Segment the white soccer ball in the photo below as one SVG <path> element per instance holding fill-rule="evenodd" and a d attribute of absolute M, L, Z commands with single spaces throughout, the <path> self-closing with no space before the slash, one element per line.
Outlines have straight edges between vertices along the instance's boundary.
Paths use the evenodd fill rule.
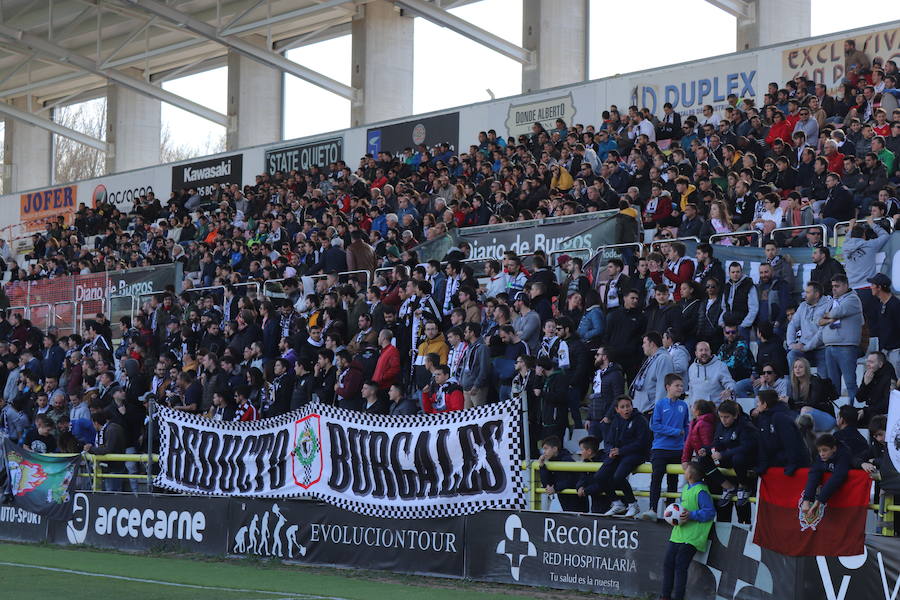
<path fill-rule="evenodd" d="M 679 503 L 674 503 L 667 506 L 663 515 L 663 519 L 668 523 L 673 526 L 679 525 L 685 522 L 681 514 L 683 509 Z"/>

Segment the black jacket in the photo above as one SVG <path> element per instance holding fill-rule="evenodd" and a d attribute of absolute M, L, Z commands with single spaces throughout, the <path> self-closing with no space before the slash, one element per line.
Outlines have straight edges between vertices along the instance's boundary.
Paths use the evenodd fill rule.
<path fill-rule="evenodd" d="M 865 383 L 863 378 L 860 382 L 855 401 L 865 404 L 866 422 L 873 416 L 887 414 L 891 390 L 892 390 L 891 381 L 896 378 L 892 364 L 887 361 L 874 375 L 870 383 Z"/>
<path fill-rule="evenodd" d="M 759 414 L 756 418 L 756 424 L 759 437 L 758 455 L 756 472 L 761 475 L 770 467 L 783 465 L 785 473 L 790 476 L 799 468 L 809 466 L 809 452 L 795 423 L 793 414 L 785 403 L 778 402 L 774 406 Z"/>
<path fill-rule="evenodd" d="M 607 416 L 611 421 L 615 415 L 615 400 L 624 393 L 625 385 L 625 376 L 620 366 L 613 362 L 600 374 L 601 378 L 600 393 L 596 394 L 592 393 L 589 399 L 589 421 L 600 420 Z"/>
<path fill-rule="evenodd" d="M 813 269 L 810 274 L 810 281 L 814 281 L 820 284 L 827 293 L 831 288 L 831 280 L 834 275 L 841 274 L 845 274 L 845 269 L 838 261 L 830 257 L 824 262 Z"/>
<path fill-rule="evenodd" d="M 853 461 L 850 451 L 844 446 L 839 443 L 837 450 L 831 458 L 827 461 L 817 458 L 810 469 L 807 479 L 807 483 L 803 495 L 803 499 L 809 501 L 817 500 L 824 504 L 828 502 L 830 498 L 840 487 L 845 482 Z M 829 480 L 822 485 L 821 489 L 817 489 L 826 472 L 831 474 Z"/>
<path fill-rule="evenodd" d="M 634 456 L 647 457 L 649 453 L 651 437 L 650 428 L 645 416 L 636 410 L 634 410 L 630 419 L 626 421 L 617 412 L 613 419 L 605 445 L 607 449 L 618 448 L 620 456 Z"/>
<path fill-rule="evenodd" d="M 741 456 L 745 460 L 751 460 L 756 456 L 758 444 L 756 431 L 749 419 L 744 415 L 740 415 L 731 426 L 726 428 L 720 421 L 717 423 L 712 442 L 709 448 L 718 451 L 726 460 L 733 461 L 736 456 Z"/>

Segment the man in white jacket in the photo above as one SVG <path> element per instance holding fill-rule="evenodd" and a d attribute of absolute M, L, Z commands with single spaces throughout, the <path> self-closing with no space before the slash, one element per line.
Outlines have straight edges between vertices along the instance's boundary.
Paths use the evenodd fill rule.
<path fill-rule="evenodd" d="M 735 387 L 735 383 L 728 368 L 719 358 L 712 354 L 709 343 L 705 341 L 699 341 L 695 349 L 696 359 L 690 366 L 688 370 L 688 377 L 689 385 L 688 398 L 689 404 L 701 399 L 712 401 L 718 405 L 721 401 L 732 397 Z"/>

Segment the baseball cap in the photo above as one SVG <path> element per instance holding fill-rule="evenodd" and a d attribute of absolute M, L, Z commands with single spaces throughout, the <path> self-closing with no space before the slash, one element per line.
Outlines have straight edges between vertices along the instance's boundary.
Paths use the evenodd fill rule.
<path fill-rule="evenodd" d="M 557 258 L 557 263 L 560 267 L 561 266 L 565 264 L 571 260 L 571 256 L 567 254 L 563 254 Z"/>
<path fill-rule="evenodd" d="M 514 296 L 513 301 L 522 301 L 526 303 L 527 305 L 528 301 L 528 297 L 526 293 L 522 292 L 517 292 Z"/>
<path fill-rule="evenodd" d="M 872 277 L 867 279 L 868 282 L 876 286 L 890 288 L 892 284 L 891 279 L 886 275 L 882 273 L 878 273 Z"/>

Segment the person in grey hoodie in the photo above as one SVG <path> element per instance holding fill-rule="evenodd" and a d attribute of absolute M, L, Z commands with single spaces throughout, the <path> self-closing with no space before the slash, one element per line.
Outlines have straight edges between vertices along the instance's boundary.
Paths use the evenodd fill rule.
<path fill-rule="evenodd" d="M 798 358 L 805 358 L 818 369 L 819 376 L 827 378 L 827 370 L 824 345 L 819 341 L 814 345 L 810 345 L 820 328 L 819 323 L 833 303 L 832 298 L 826 294 L 819 283 L 814 281 L 808 281 L 805 290 L 805 301 L 800 304 L 788 325 L 785 341 L 788 349 L 787 360 L 789 365 L 793 365 Z"/>
<path fill-rule="evenodd" d="M 865 224 L 859 224 L 856 219 L 850 220 L 848 225 L 849 237 L 845 239 L 843 247 L 843 255 L 845 259 L 845 268 L 850 287 L 855 290 L 862 304 L 864 316 L 871 329 L 876 322 L 879 306 L 872 293 L 868 279 L 874 276 L 876 272 L 876 257 L 890 239 L 889 233 L 878 224 L 871 215 L 866 220 Z M 866 239 L 867 226 L 877 235 L 874 239 Z M 894 215 L 895 226 L 900 215 Z"/>
<path fill-rule="evenodd" d="M 540 316 L 530 308 L 530 301 L 527 294 L 523 292 L 517 292 L 514 297 L 513 306 L 516 312 L 519 316 L 513 320 L 513 326 L 519 338 L 527 344 L 531 355 L 535 356 L 540 346 L 542 335 L 542 327 Z"/>
<path fill-rule="evenodd" d="M 705 341 L 699 341 L 695 349 L 696 359 L 688 369 L 688 380 L 689 384 L 688 397 L 688 404 L 692 406 L 696 400 L 708 400 L 713 402 L 717 405 L 723 400 L 728 399 L 732 396 L 735 388 L 735 383 L 726 365 L 716 356 L 712 354 L 709 343 Z"/>
<path fill-rule="evenodd" d="M 462 387 L 465 401 L 464 408 L 469 408 L 483 405 L 488 403 L 487 393 L 489 384 L 490 368 L 490 359 L 488 347 L 482 341 L 480 324 L 474 323 L 466 323 L 464 330 L 465 340 L 469 345 L 469 349 L 464 359 L 463 371 L 460 380 L 460 387 Z"/>
<path fill-rule="evenodd" d="M 642 337 L 642 348 L 646 359 L 632 382 L 630 390 L 632 395 L 634 408 L 644 414 L 655 406 L 656 401 L 666 396 L 665 385 L 665 376 L 674 372 L 674 365 L 670 354 L 663 346 L 662 338 L 659 333 L 650 331 Z"/>
<path fill-rule="evenodd" d="M 837 390 L 841 391 L 841 381 L 843 377 L 849 399 L 853 400 L 857 391 L 856 362 L 858 357 L 863 323 L 862 306 L 857 293 L 851 289 L 846 275 L 834 275 L 832 279 L 832 290 L 833 294 L 832 305 L 819 321 L 820 328 L 807 346 L 814 347 L 821 343 L 825 345 L 825 358 L 828 376 Z"/>

